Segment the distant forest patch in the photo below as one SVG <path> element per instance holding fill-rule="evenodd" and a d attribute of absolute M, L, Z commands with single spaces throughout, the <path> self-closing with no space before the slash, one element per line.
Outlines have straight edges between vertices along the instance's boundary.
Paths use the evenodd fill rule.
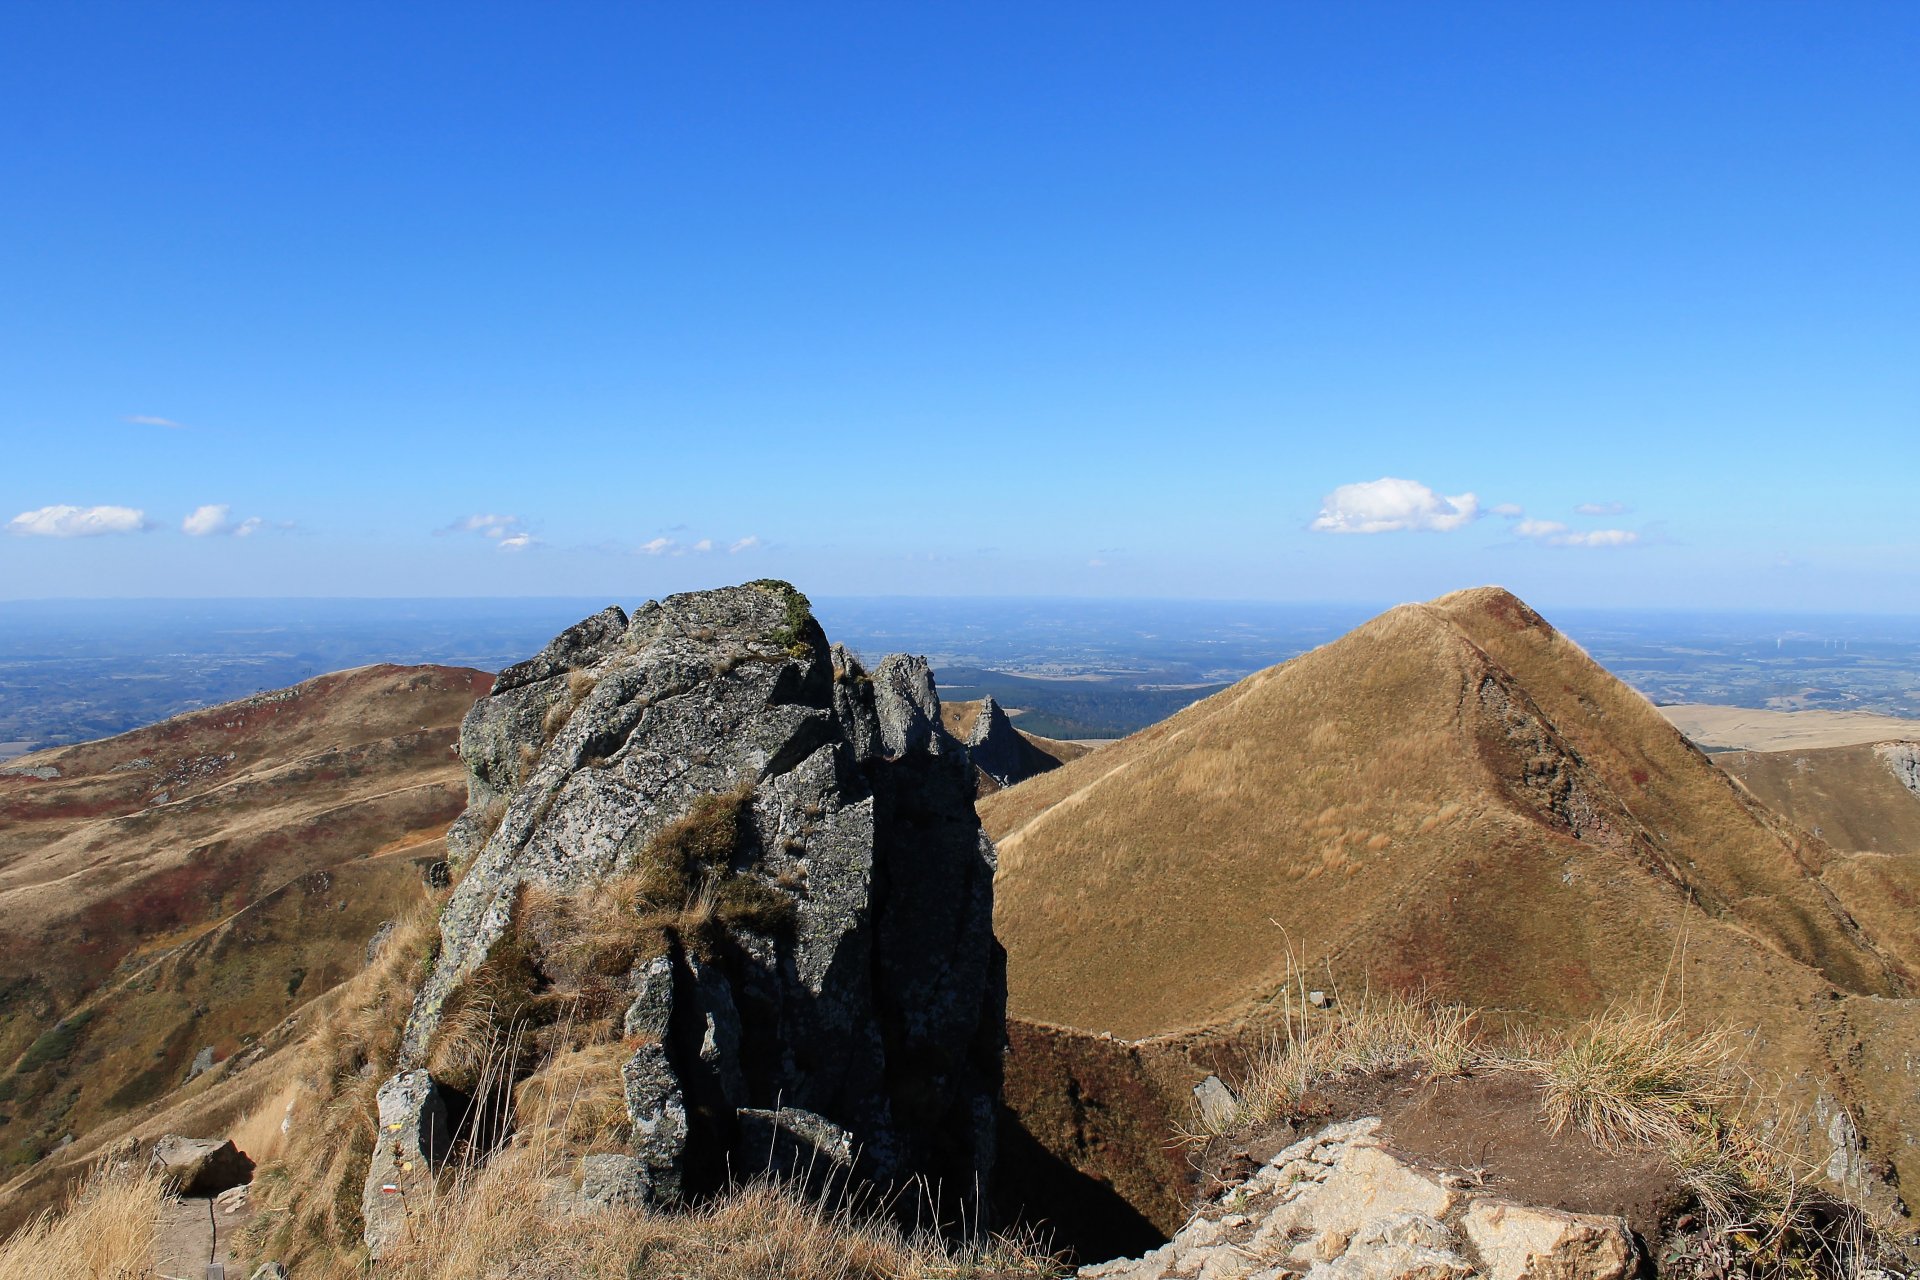
<path fill-rule="evenodd" d="M 1227 687 L 1224 683 L 1177 690 L 1131 688 L 1112 681 L 1036 679 L 971 667 L 949 667 L 935 670 L 937 686 L 943 700 L 974 700 L 990 694 L 1007 709 L 1025 708 L 1014 723 L 1025 732 L 1058 739 L 1109 738 L 1126 736 L 1170 716 L 1191 703 Z"/>

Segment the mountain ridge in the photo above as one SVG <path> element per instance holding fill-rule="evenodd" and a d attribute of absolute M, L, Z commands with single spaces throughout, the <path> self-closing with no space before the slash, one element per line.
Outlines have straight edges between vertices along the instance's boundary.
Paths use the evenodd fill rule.
<path fill-rule="evenodd" d="M 1308 985 L 1332 996 L 1376 989 L 1490 1010 L 1521 1025 L 1561 1026 L 1613 1005 L 1680 1001 L 1691 1021 L 1747 1028 L 1751 1063 L 1803 1112 L 1797 1122 L 1824 1151 L 1830 1117 L 1850 1108 L 1866 1117 L 1842 1166 L 1863 1180 L 1854 1192 L 1889 1202 L 1898 1172 L 1920 1176 L 1900 1137 L 1920 1121 L 1897 1082 L 1857 1068 L 1875 1031 L 1913 1023 L 1909 965 L 1900 939 L 1870 932 L 1821 876 L 1837 854 L 1759 804 L 1633 692 L 1508 592 L 1483 587 L 1388 611 L 1330 644 L 1252 676 L 1151 728 L 978 804 L 1002 854 L 997 926 L 1009 953 L 1009 1011 L 1022 1025 L 1072 1027 L 1079 1059 L 1096 1052 L 1102 1035 L 1148 1050 L 1137 1067 L 1112 1068 L 1182 1107 L 1185 1084 L 1260 1044 L 1282 1004 L 1298 1005 Z"/>

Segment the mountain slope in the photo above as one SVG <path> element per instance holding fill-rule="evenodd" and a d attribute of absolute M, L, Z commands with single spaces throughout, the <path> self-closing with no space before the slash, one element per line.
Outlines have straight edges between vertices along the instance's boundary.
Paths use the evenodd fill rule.
<path fill-rule="evenodd" d="M 1770 752 L 1727 752 L 1716 757 L 1714 762 L 1775 812 L 1785 815 L 1839 852 L 1822 870 L 1821 878 L 1845 909 L 1906 965 L 1920 971 L 1920 742 L 1884 743 Z"/>
<path fill-rule="evenodd" d="M 1839 850 L 1920 855 L 1920 793 L 1902 782 L 1905 761 L 1920 758 L 1920 743 L 1886 742 L 1813 749 L 1726 752 L 1715 757 L 1715 762 L 1766 805 Z"/>
<path fill-rule="evenodd" d="M 1328 646 L 1256 675 L 1121 743 L 981 802 L 982 814 L 1002 853 L 999 930 L 1010 951 L 1010 1005 L 1019 1015 L 1137 1038 L 1244 1016 L 1284 982 L 1288 941 L 1350 982 L 1376 981 L 1453 998 L 1568 1015 L 1659 982 L 1687 936 L 1725 972 L 1873 995 L 1897 994 L 1904 980 L 1835 905 L 1816 877 L 1830 854 L 1754 804 L 1637 696 L 1505 592 L 1483 589 L 1391 611 Z"/>
<path fill-rule="evenodd" d="M 372 931 L 420 895 L 420 866 L 442 859 L 444 827 L 465 803 L 463 776 L 451 748 L 460 718 L 491 678 L 460 668 L 375 666 L 346 671 L 104 740 L 23 756 L 0 773 L 0 1152 L 10 1163 L 35 1159 L 60 1138 L 176 1087 L 204 1048 L 220 1060 L 358 967 Z"/>
<path fill-rule="evenodd" d="M 1008 951 L 1010 1013 L 1024 1022 L 1137 1043 L 1181 1124 L 1183 1088 L 1271 1036 L 1282 998 L 1299 1007 L 1302 986 L 1350 994 L 1381 987 L 1486 1009 L 1507 1020 L 1559 1026 L 1617 1003 L 1680 1005 L 1691 1023 L 1733 1025 L 1747 1037 L 1746 1058 L 1795 1137 L 1857 1198 L 1890 1206 L 1899 1178 L 1920 1179 L 1920 1071 L 1875 1042 L 1920 1024 L 1908 982 L 1920 945 L 1911 888 L 1856 879 L 1860 868 L 1765 808 L 1692 746 L 1648 704 L 1507 592 L 1482 588 L 1392 610 L 1326 647 L 1248 678 L 1151 729 L 979 802 L 1001 856 L 995 925 Z M 1098 1175 L 1034 1098 L 1009 1097 L 1016 1114 L 1056 1157 Z M 1098 1072 L 1075 1076 L 1081 1090 L 1100 1088 Z M 1138 1144 L 1168 1140 L 1135 1125 Z"/>

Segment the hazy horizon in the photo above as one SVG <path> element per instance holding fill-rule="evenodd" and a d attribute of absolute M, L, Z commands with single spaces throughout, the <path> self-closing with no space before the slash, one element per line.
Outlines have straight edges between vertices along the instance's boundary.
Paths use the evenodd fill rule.
<path fill-rule="evenodd" d="M 580 593 L 329 595 L 157 595 L 0 597 L 0 604 L 39 607 L 137 605 L 191 606 L 228 604 L 262 606 L 278 603 L 400 605 L 444 605 L 564 603 L 594 609 L 616 604 L 628 609 L 671 592 L 638 595 L 630 590 Z M 1403 604 L 1423 603 L 1434 597 L 1400 599 L 1243 597 L 1221 596 L 976 593 L 870 593 L 812 594 L 796 583 L 816 606 L 840 603 L 984 603 L 1110 606 L 1153 605 L 1206 607 L 1319 608 L 1381 612 Z M 1514 594 L 1546 614 L 1662 618 L 1872 619 L 1920 622 L 1920 606 L 1904 609 L 1813 609 L 1751 604 L 1721 606 L 1653 605 L 1595 605 Z M 1466 583 L 1450 591 L 1490 587 L 1508 589 L 1498 582 Z M 686 588 L 693 591 L 742 584 L 743 579 Z"/>

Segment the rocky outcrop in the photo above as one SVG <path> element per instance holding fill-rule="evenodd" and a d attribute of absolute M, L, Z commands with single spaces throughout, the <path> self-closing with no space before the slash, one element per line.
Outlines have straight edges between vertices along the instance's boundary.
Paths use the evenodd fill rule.
<path fill-rule="evenodd" d="M 1370 1118 L 1333 1125 L 1284 1149 L 1248 1179 L 1206 1206 L 1167 1244 L 1143 1257 L 1083 1267 L 1078 1274 L 1086 1280 L 1150 1280 L 1196 1276 L 1212 1280 L 1467 1280 L 1619 1280 L 1633 1273 L 1639 1260 L 1628 1225 L 1619 1219 L 1529 1207 L 1493 1195 L 1476 1193 L 1458 1176 L 1417 1167 L 1375 1138 L 1381 1121 Z"/>
<path fill-rule="evenodd" d="M 213 1196 L 250 1182 L 255 1166 L 252 1160 L 226 1139 L 195 1139 L 168 1134 L 156 1141 L 149 1155 L 149 1167 L 161 1175 L 170 1192 L 183 1196 Z"/>
<path fill-rule="evenodd" d="M 1917 796 L 1920 796 L 1920 741 L 1894 741 L 1876 744 L 1874 748 L 1875 752 L 1903 785 Z"/>
<path fill-rule="evenodd" d="M 764 581 L 602 612 L 566 630 L 534 658 L 503 671 L 461 727 L 471 803 L 447 838 L 458 881 L 440 919 L 440 956 L 412 1007 L 396 1074 L 379 1092 L 381 1134 L 363 1199 L 368 1244 L 377 1257 L 453 1140 L 490 1141 L 476 1117 L 505 1112 L 454 1066 L 481 1021 L 539 1029 L 560 1005 L 573 1026 L 605 1023 L 621 1057 L 615 1081 L 629 1121 L 621 1151 L 583 1153 L 582 1194 L 599 1202 L 673 1203 L 765 1168 L 837 1170 L 885 1184 L 922 1176 L 946 1188 L 982 1186 L 991 1168 L 1004 1022 L 1004 957 L 992 934 L 993 845 L 979 828 L 967 751 L 942 728 L 938 695 L 924 659 L 890 656 L 870 672 L 824 636 L 798 591 Z"/>
<path fill-rule="evenodd" d="M 1031 743 L 1014 727 L 1013 722 L 990 694 L 982 699 L 972 728 L 966 739 L 966 749 L 975 767 L 998 787 L 1006 787 L 1059 766 L 1060 762 Z"/>

